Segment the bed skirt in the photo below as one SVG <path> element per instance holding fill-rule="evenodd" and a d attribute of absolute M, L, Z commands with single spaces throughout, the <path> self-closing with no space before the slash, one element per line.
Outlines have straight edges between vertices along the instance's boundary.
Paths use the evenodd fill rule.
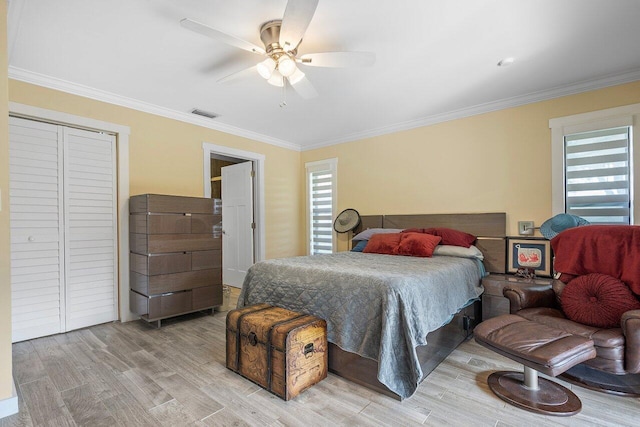
<path fill-rule="evenodd" d="M 473 329 L 481 320 L 481 301 L 476 302 L 464 308 L 457 313 L 450 322 L 427 335 L 427 345 L 418 347 L 417 351 L 423 373 L 422 381 L 460 344 L 472 336 Z M 333 343 L 329 343 L 329 371 L 348 380 L 396 399 L 402 400 L 400 396 L 390 390 L 377 379 L 378 365 L 377 361 L 362 357 L 357 354 L 345 351 Z"/>

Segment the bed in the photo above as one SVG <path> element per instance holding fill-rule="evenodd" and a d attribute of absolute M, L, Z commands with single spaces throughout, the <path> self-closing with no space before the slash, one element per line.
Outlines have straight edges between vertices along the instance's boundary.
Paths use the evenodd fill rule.
<path fill-rule="evenodd" d="M 421 381 L 461 342 L 469 336 L 474 325 L 480 321 L 481 270 L 473 259 L 438 256 L 423 258 L 348 252 L 332 254 L 271 260 L 255 264 L 248 272 L 238 302 L 239 307 L 260 302 L 264 302 L 321 317 L 328 321 L 329 370 L 350 380 L 399 399 L 410 397 Z M 443 227 L 456 229 L 479 236 L 476 245 L 484 255 L 484 268 L 491 272 L 505 272 L 505 213 L 486 214 L 362 216 L 361 228 L 414 228 Z"/>

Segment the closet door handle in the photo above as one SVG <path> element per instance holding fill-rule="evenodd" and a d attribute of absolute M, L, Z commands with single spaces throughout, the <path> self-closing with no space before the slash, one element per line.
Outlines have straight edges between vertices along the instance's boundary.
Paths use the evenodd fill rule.
<path fill-rule="evenodd" d="M 37 239 L 33 236 L 29 236 L 27 240 L 30 242 L 33 242 Z"/>

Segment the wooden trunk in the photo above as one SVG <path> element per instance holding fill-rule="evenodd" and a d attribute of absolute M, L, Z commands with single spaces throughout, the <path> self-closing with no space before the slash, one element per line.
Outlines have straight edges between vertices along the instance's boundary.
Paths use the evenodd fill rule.
<path fill-rule="evenodd" d="M 266 304 L 257 304 L 228 312 L 226 323 L 226 361 L 227 367 L 287 401 L 292 399 L 311 386 L 326 378 L 328 369 L 326 325 L 326 321 L 311 315 L 307 315 Z"/>

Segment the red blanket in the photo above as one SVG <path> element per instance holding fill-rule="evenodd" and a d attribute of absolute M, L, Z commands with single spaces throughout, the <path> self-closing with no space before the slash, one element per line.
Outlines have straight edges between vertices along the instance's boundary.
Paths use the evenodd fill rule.
<path fill-rule="evenodd" d="M 577 276 L 592 273 L 600 273 L 610 275 L 625 282 L 636 295 L 640 295 L 640 226 L 589 225 L 569 229 L 560 233 L 550 241 L 554 252 L 554 270 L 560 272 Z"/>

